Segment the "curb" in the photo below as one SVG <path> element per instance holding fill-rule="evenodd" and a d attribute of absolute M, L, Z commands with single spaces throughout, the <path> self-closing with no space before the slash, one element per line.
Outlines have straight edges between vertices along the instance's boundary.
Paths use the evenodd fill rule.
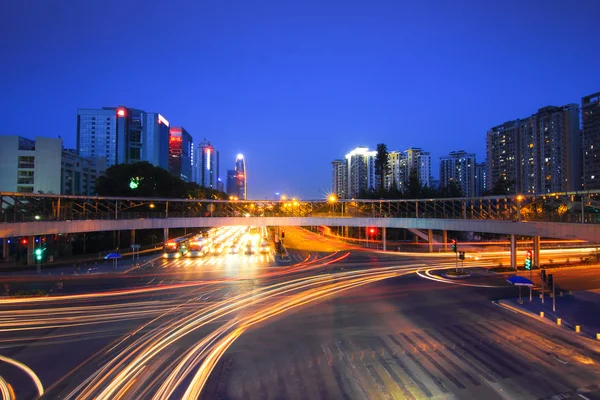
<path fill-rule="evenodd" d="M 497 301 L 492 301 L 492 303 L 496 305 L 514 313 L 522 315 L 543 323 L 550 325 L 556 328 L 560 329 L 564 327 L 568 333 L 575 334 L 575 336 L 582 338 L 597 344 L 599 342 L 594 338 L 589 336 L 582 332 L 577 334 L 575 331 L 575 325 L 561 318 L 562 325 L 559 325 L 549 319 L 549 316 L 540 317 L 540 316 L 529 311 L 525 311 L 511 305 L 504 303 L 502 299 Z"/>
<path fill-rule="evenodd" d="M 470 274 L 457 276 L 449 275 L 448 276 L 445 272 L 441 274 L 444 277 L 448 279 L 466 279 L 471 277 L 471 275 Z"/>

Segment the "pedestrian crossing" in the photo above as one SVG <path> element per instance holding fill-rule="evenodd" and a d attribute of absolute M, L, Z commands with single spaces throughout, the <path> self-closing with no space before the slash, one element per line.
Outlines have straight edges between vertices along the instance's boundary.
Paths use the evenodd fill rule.
<path fill-rule="evenodd" d="M 401 399 L 491 398 L 546 398 L 600 382 L 599 358 L 583 374 L 579 368 L 576 374 L 568 366 L 574 361 L 574 345 L 559 338 L 552 342 L 545 339 L 533 330 L 508 319 L 501 319 L 435 328 L 395 332 L 379 335 L 337 335 L 331 340 L 319 343 L 316 337 L 304 336 L 302 340 L 289 344 L 283 352 L 264 345 L 270 352 L 251 354 L 241 351 L 226 359 L 232 366 L 222 393 L 205 393 L 203 398 L 261 399 L 299 398 L 304 399 L 339 399 L 362 398 Z"/>

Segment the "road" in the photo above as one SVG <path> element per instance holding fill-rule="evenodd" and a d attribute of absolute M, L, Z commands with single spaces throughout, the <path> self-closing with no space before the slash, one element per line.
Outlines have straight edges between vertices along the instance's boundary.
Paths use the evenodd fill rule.
<path fill-rule="evenodd" d="M 539 398 L 588 388 L 598 380 L 600 358 L 597 345 L 569 336 L 509 313 L 492 304 L 490 300 L 514 295 L 514 289 L 506 286 L 504 276 L 481 275 L 472 287 L 445 284 L 415 276 L 415 271 L 454 263 L 447 255 L 398 255 L 363 251 L 313 234 L 302 229 L 286 228 L 285 243 L 296 263 L 286 267 L 274 267 L 268 255 L 223 254 L 194 259 L 157 259 L 152 266 L 124 274 L 77 277 L 67 282 L 75 288 L 89 284 L 93 287 L 56 297 L 0 299 L 0 354 L 7 359 L 0 366 L 0 390 L 13 390 L 18 398 L 33 398 L 42 390 L 45 398 L 111 399 L 116 398 L 374 398 Z"/>

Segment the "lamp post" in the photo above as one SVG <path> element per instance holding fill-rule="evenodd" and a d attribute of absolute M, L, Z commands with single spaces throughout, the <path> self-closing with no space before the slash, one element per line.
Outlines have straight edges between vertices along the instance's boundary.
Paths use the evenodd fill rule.
<path fill-rule="evenodd" d="M 520 222 L 521 222 L 521 203 L 524 198 L 524 196 L 523 195 L 519 195 L 516 197 L 517 205 L 517 221 Z"/>

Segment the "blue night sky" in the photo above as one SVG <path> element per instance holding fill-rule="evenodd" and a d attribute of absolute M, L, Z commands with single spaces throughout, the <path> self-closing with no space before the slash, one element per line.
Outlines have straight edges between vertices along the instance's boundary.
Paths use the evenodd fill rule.
<path fill-rule="evenodd" d="M 174 126 L 184 126 L 197 142 L 207 137 L 220 152 L 222 177 L 241 151 L 247 158 L 249 198 L 273 198 L 274 191 L 307 198 L 322 198 L 331 188 L 331 161 L 362 144 L 374 149 L 377 143 L 385 142 L 390 150 L 419 146 L 432 153 L 433 176 L 438 177 L 439 157 L 460 148 L 477 154 L 478 161 L 485 159 L 485 131 L 507 120 L 527 116 L 544 106 L 580 103 L 581 97 L 600 90 L 599 1 L 512 0 L 504 1 L 460 0 L 418 1 L 382 0 L 296 1 L 278 0 L 102 1 L 4 0 L 0 6 L 1 19 L 0 109 L 3 113 L 1 134 L 62 136 L 66 147 L 76 147 L 76 109 L 123 105 L 163 114 Z"/>

